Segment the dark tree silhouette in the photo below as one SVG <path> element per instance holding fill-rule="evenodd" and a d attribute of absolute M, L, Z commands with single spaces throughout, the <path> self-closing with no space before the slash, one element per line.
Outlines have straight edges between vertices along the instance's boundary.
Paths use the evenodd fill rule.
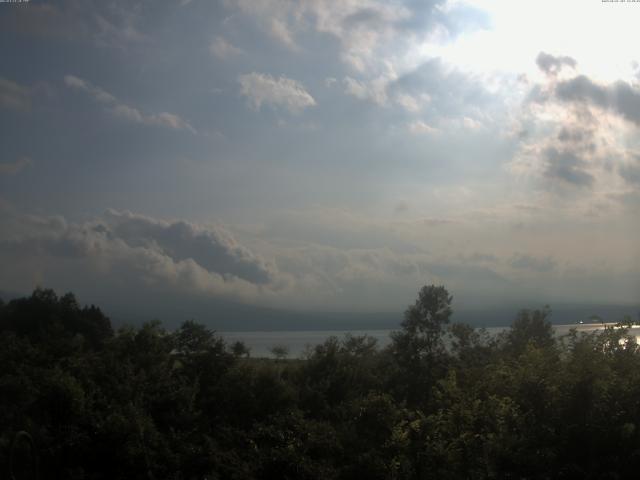
<path fill-rule="evenodd" d="M 402 329 L 394 333 L 390 347 L 380 350 L 371 337 L 332 337 L 311 349 L 305 359 L 248 358 L 243 343 L 230 345 L 205 326 L 190 320 L 171 333 L 156 321 L 112 331 L 109 319 L 96 307 L 81 307 L 73 295 L 38 289 L 30 296 L 0 305 L 0 477 L 31 478 L 37 466 L 44 478 L 85 479 L 303 479 L 349 480 L 372 479 L 451 480 L 475 478 L 499 479 L 600 478 L 635 479 L 640 468 L 640 350 L 629 330 L 632 320 L 585 334 L 576 331 L 558 340 L 549 321 L 550 309 L 518 312 L 511 328 L 494 338 L 468 325 L 450 324 L 452 298 L 443 286 L 425 286 L 405 313 Z"/>
<path fill-rule="evenodd" d="M 392 333 L 392 352 L 403 375 L 398 376 L 400 383 L 400 388 L 405 390 L 406 399 L 412 405 L 418 405 L 428 401 L 430 390 L 438 376 L 442 374 L 446 357 L 443 339 L 443 334 L 452 314 L 451 304 L 452 298 L 444 286 L 429 285 L 422 288 L 419 292 L 416 302 L 405 311 L 404 319 L 401 325 L 403 330 Z"/>

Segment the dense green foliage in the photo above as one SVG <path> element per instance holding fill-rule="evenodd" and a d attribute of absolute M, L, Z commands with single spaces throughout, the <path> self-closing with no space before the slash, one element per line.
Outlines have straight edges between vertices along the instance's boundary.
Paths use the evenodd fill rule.
<path fill-rule="evenodd" d="M 171 333 L 156 322 L 113 332 L 108 318 L 96 307 L 81 308 L 71 293 L 58 298 L 51 290 L 36 290 L 31 297 L 0 304 L 0 463 L 7 475 L 10 445 L 17 431 L 28 431 L 37 447 L 42 478 L 87 479 L 326 479 L 637 478 L 640 467 L 640 351 L 624 327 L 587 334 L 573 333 L 561 340 L 553 337 L 548 309 L 520 312 L 510 329 L 496 338 L 463 324 L 450 324 L 451 298 L 444 287 L 423 287 L 388 348 L 380 350 L 371 337 L 330 338 L 302 360 L 286 360 L 286 351 L 277 351 L 277 360 L 250 358 L 243 344 L 228 345 L 207 328 L 191 321 Z"/>

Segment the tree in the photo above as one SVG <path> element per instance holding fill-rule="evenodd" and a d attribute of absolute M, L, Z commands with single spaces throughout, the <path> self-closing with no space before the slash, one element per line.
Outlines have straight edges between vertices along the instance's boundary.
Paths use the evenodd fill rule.
<path fill-rule="evenodd" d="M 246 357 L 247 359 L 250 355 L 250 348 L 246 346 L 246 344 L 242 341 L 238 340 L 231 345 L 230 349 L 233 355 L 237 358 Z"/>
<path fill-rule="evenodd" d="M 401 371 L 401 375 L 397 378 L 402 382 L 402 388 L 406 389 L 405 395 L 410 403 L 416 403 L 428 397 L 429 391 L 438 373 L 442 373 L 443 360 L 446 355 L 443 339 L 444 327 L 449 323 L 452 312 L 451 306 L 452 298 L 444 286 L 429 285 L 423 287 L 419 292 L 416 302 L 405 311 L 404 319 L 401 324 L 402 331 L 392 333 L 392 342 L 391 349 Z"/>
<path fill-rule="evenodd" d="M 282 360 L 286 358 L 289 354 L 289 348 L 285 345 L 274 345 L 274 346 L 270 348 L 270 353 L 278 360 Z"/>
<path fill-rule="evenodd" d="M 72 292 L 59 297 L 53 290 L 37 288 L 29 298 L 14 299 L 2 308 L 3 313 L 0 317 L 0 330 L 11 330 L 22 336 L 28 337 L 32 341 L 53 345 L 56 342 L 63 344 L 73 342 L 74 337 L 79 336 L 92 347 L 98 347 L 114 335 L 109 318 L 104 315 L 100 309 L 94 306 L 81 308 Z M 55 350 L 59 353 L 65 350 L 58 344 Z"/>
<path fill-rule="evenodd" d="M 223 353 L 225 346 L 221 338 L 216 337 L 215 333 L 203 325 L 191 320 L 183 322 L 175 336 L 176 346 L 178 353 L 184 356 L 197 355 L 201 355 L 210 352 Z"/>
<path fill-rule="evenodd" d="M 398 355 L 416 360 L 433 356 L 442 352 L 444 348 L 442 337 L 444 326 L 449 323 L 452 312 L 451 305 L 452 298 L 444 286 L 429 285 L 422 288 L 414 305 L 410 306 L 405 312 L 403 321 L 401 325 L 403 330 L 392 334 L 393 344 Z"/>
<path fill-rule="evenodd" d="M 548 305 L 540 310 L 521 310 L 518 314 L 511 327 L 505 334 L 506 345 L 505 346 L 507 350 L 514 354 L 519 354 L 523 352 L 527 345 L 531 344 L 537 348 L 545 348 L 553 346 L 555 342 L 551 322 L 548 320 L 551 314 L 551 310 Z"/>

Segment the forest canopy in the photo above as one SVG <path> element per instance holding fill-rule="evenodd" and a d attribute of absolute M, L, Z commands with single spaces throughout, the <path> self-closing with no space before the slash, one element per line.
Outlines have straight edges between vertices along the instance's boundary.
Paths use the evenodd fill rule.
<path fill-rule="evenodd" d="M 495 337 L 464 324 L 451 323 L 451 296 L 444 286 L 423 286 L 388 347 L 379 349 L 371 336 L 330 337 L 301 359 L 287 359 L 281 348 L 275 359 L 253 358 L 241 342 L 230 344 L 204 325 L 189 320 L 171 332 L 157 322 L 114 330 L 108 317 L 97 306 L 81 306 L 73 294 L 57 295 L 52 290 L 36 289 L 31 296 L 0 303 L 0 463 L 7 478 L 32 478 L 37 469 L 41 478 L 88 479 L 303 479 L 636 478 L 640 464 L 640 353 L 634 336 L 629 335 L 630 321 L 588 333 L 573 332 L 559 339 L 552 330 L 549 308 L 518 312 L 511 327 Z"/>

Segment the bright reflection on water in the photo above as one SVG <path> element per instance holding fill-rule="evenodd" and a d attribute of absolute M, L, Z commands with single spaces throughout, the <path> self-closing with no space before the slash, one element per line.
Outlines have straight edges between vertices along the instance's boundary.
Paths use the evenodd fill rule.
<path fill-rule="evenodd" d="M 262 332 L 257 331 L 243 332 L 219 332 L 228 343 L 243 341 L 250 350 L 252 357 L 272 357 L 270 349 L 275 346 L 285 346 L 288 350 L 288 358 L 299 358 L 309 349 L 323 342 L 332 335 L 342 339 L 348 332 L 355 336 L 361 336 L 366 334 L 377 339 L 379 349 L 387 346 L 391 341 L 390 337 L 391 329 L 383 330 L 325 331 L 284 331 Z M 566 335 L 573 327 L 580 332 L 589 333 L 603 328 L 603 324 L 574 324 L 570 325 L 554 325 L 553 328 L 558 336 Z M 485 329 L 489 334 L 495 335 L 509 328 L 507 327 L 489 327 Z M 629 334 L 635 335 L 636 341 L 640 344 L 640 326 L 629 329 Z"/>

